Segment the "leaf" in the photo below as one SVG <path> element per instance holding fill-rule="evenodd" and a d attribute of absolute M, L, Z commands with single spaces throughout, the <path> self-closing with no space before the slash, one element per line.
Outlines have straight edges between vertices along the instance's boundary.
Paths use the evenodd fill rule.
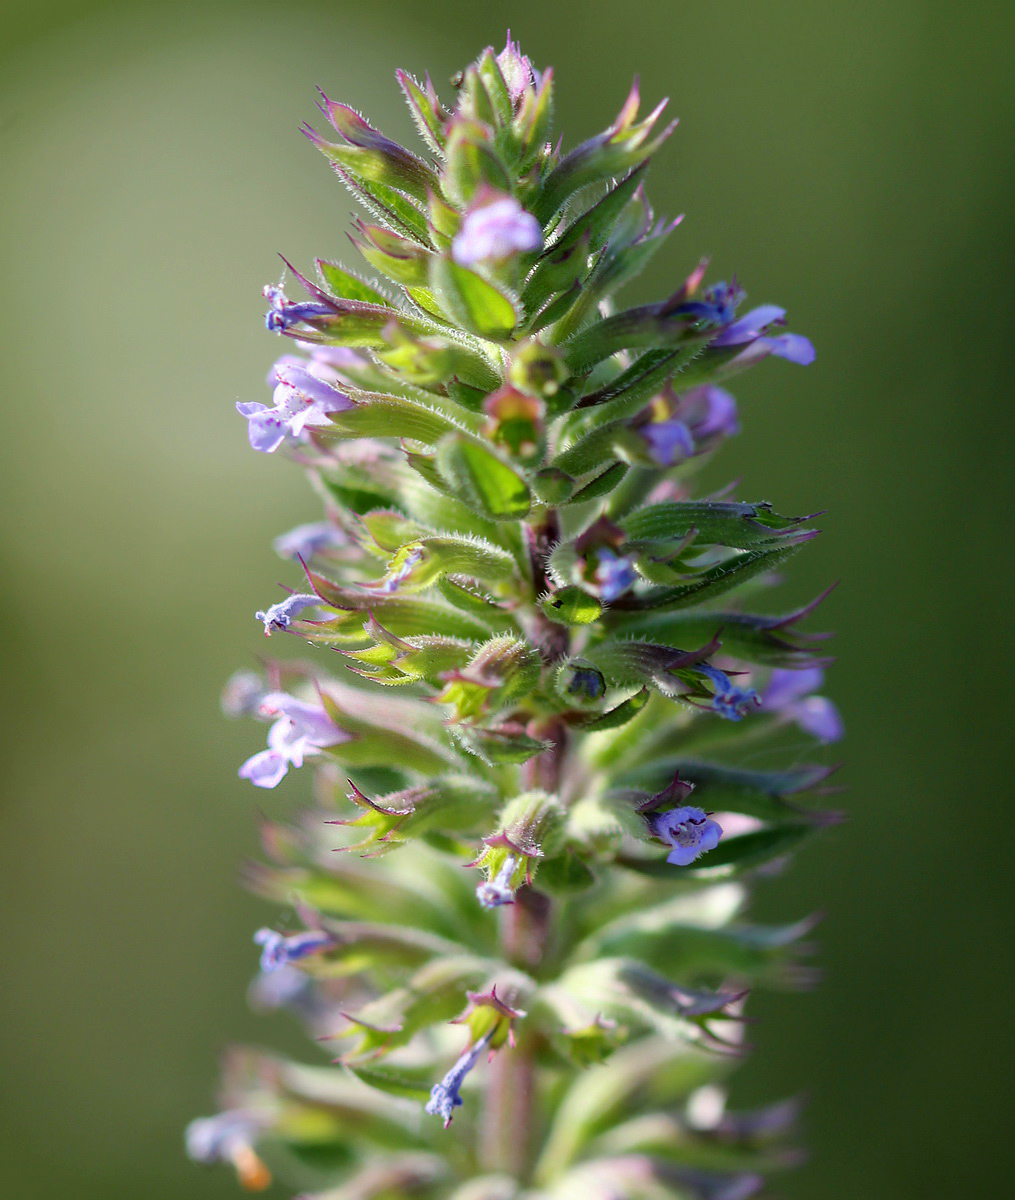
<path fill-rule="evenodd" d="M 337 297 L 382 306 L 389 305 L 388 299 L 379 291 L 339 265 L 320 259 L 315 259 L 317 271 L 325 287 Z"/>
<path fill-rule="evenodd" d="M 463 328 L 476 335 L 497 340 L 510 337 L 522 315 L 515 302 L 482 276 L 444 256 L 434 256 L 430 263 L 430 278 L 431 288 L 449 317 Z"/>
<path fill-rule="evenodd" d="M 531 506 L 531 498 L 528 486 L 518 472 L 485 444 L 462 434 L 449 434 L 438 444 L 436 458 L 438 469 L 451 488 L 466 504 L 492 520 L 516 520 L 526 517 Z"/>
<path fill-rule="evenodd" d="M 679 501 L 648 505 L 628 515 L 621 524 L 630 543 L 651 547 L 658 544 L 679 543 L 695 532 L 697 542 L 746 549 L 809 539 L 816 531 L 798 529 L 808 517 L 783 517 L 775 513 L 768 502 L 749 503 L 706 501 Z"/>
<path fill-rule="evenodd" d="M 611 606 L 616 610 L 642 610 L 687 607 L 704 603 L 737 587 L 748 580 L 773 569 L 785 561 L 799 548 L 799 544 L 779 546 L 775 548 L 744 551 L 705 571 L 690 583 L 667 587 L 653 587 L 639 593 L 630 592 L 618 598 Z"/>
<path fill-rule="evenodd" d="M 611 493 L 629 469 L 627 464 L 615 461 L 613 464 L 572 495 L 564 504 L 570 505 L 581 504 Z"/>
<path fill-rule="evenodd" d="M 425 444 L 435 444 L 446 434 L 457 428 L 453 420 L 434 409 L 405 397 L 347 389 L 354 401 L 354 407 L 331 415 L 331 425 L 317 431 L 326 435 L 332 433 L 347 437 L 387 437 L 416 440 Z"/>
<path fill-rule="evenodd" d="M 411 1068 L 403 1067 L 396 1071 L 380 1066 L 357 1064 L 346 1062 L 343 1067 L 362 1082 L 384 1093 L 418 1101 L 424 1101 L 428 1099 L 433 1082 L 432 1072 L 427 1068 L 415 1069 L 416 1078 L 410 1077 Z"/>
<path fill-rule="evenodd" d="M 609 711 L 586 722 L 580 723 L 581 732 L 596 732 L 618 728 L 626 724 L 642 711 L 650 698 L 651 694 L 648 689 L 644 687 L 637 692 Z"/>

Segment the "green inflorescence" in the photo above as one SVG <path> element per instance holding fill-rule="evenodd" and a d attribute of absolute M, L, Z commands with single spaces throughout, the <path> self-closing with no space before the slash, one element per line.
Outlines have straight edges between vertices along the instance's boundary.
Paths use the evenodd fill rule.
<path fill-rule="evenodd" d="M 755 769 L 757 743 L 799 728 L 822 743 L 840 736 L 837 712 L 821 695 L 816 637 L 799 628 L 814 606 L 775 616 L 744 609 L 816 530 L 766 503 L 691 497 L 697 469 L 737 427 L 735 402 L 720 384 L 770 354 L 806 364 L 814 351 L 768 304 L 737 316 L 737 285 L 705 283 L 702 263 L 662 302 L 626 308 L 615 297 L 661 247 L 674 226 L 656 220 L 643 189 L 649 159 L 669 133 L 632 91 L 611 127 L 569 151 L 553 141 L 551 71 L 539 74 L 511 41 L 500 54 L 488 49 L 455 80 L 456 104 L 445 108 L 430 82 L 397 75 L 427 150 L 419 155 L 391 141 L 345 104 L 321 100 L 336 141 L 305 130 L 365 210 L 353 233 L 366 273 L 320 259 L 299 300 L 269 286 L 268 327 L 293 341 L 275 368 L 275 406 L 241 405 L 255 450 L 282 450 L 306 466 L 326 516 L 276 543 L 292 564 L 293 594 L 259 615 L 267 633 L 301 638 L 314 652 L 232 681 L 226 708 L 271 722 L 267 746 L 240 769 L 253 784 L 271 788 L 306 761 L 315 774 L 314 807 L 290 824 L 264 821 L 264 861 L 249 865 L 248 886 L 288 914 L 256 936 L 263 949 L 254 1002 L 293 1010 L 317 1040 L 319 1060 L 308 1066 L 245 1047 L 228 1055 L 220 1112 L 188 1127 L 191 1157 L 232 1162 L 245 1186 L 258 1190 L 276 1174 L 318 1200 L 435 1200 L 744 1198 L 791 1161 L 792 1103 L 754 1112 L 726 1111 L 724 1082 L 743 1047 L 743 999 L 750 988 L 799 986 L 808 977 L 799 940 L 811 923 L 763 926 L 746 918 L 749 884 L 835 819 L 807 799 L 829 773 L 824 765 Z"/>

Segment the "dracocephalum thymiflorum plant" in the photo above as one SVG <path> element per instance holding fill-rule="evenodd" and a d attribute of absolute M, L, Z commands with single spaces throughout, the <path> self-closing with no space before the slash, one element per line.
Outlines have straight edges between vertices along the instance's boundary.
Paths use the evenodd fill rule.
<path fill-rule="evenodd" d="M 256 614 L 266 634 L 309 642 L 312 652 L 233 677 L 224 707 L 267 723 L 267 744 L 239 769 L 256 788 L 297 787 L 313 771 L 313 807 L 291 823 L 263 821 L 264 861 L 249 865 L 247 883 L 275 906 L 276 921 L 255 933 L 262 964 L 251 995 L 258 1007 L 291 1009 L 315 1040 L 308 1065 L 245 1047 L 227 1055 L 220 1113 L 191 1123 L 186 1142 L 193 1159 L 230 1162 L 247 1188 L 267 1187 L 273 1172 L 317 1200 L 703 1197 L 730 1200 L 755 1193 L 767 1172 L 791 1162 L 792 1102 L 753 1112 L 726 1111 L 724 1082 L 743 1047 L 743 999 L 751 988 L 805 983 L 799 940 L 811 922 L 765 927 L 744 917 L 749 887 L 835 818 L 806 799 L 829 774 L 826 765 L 795 765 L 756 770 L 760 742 L 793 726 L 821 744 L 841 736 L 840 717 L 821 689 L 821 635 L 800 630 L 815 604 L 770 616 L 753 611 L 785 561 L 816 533 L 806 517 L 780 515 L 770 502 L 692 497 L 697 468 L 739 427 L 728 380 L 770 356 L 806 365 L 814 350 L 769 303 L 737 315 L 743 295 L 736 283 L 708 283 L 703 261 L 662 301 L 628 308 L 616 297 L 662 246 L 677 223 L 656 219 L 643 190 L 649 160 L 673 128 L 659 126 L 662 105 L 641 120 L 635 87 L 610 128 L 569 150 L 552 133 L 552 72 L 538 72 L 511 40 L 500 54 L 488 49 L 455 80 L 455 104 L 446 107 L 429 81 L 397 76 L 426 147 L 420 155 L 393 142 L 350 107 L 322 95 L 320 109 L 334 132 L 304 131 L 365 210 L 351 237 L 367 266 L 360 274 L 323 258 L 310 278 L 286 263 L 292 285 L 266 287 L 268 329 L 289 340 L 269 376 L 273 404 L 239 403 L 255 451 L 283 453 L 306 468 L 325 517 L 279 537 L 274 548 L 290 564 L 288 593 Z"/>

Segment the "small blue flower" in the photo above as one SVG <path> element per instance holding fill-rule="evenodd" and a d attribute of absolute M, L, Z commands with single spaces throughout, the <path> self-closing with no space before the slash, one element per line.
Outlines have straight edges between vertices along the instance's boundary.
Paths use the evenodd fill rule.
<path fill-rule="evenodd" d="M 678 407 L 679 415 L 690 427 L 698 452 L 707 447 L 706 443 L 720 438 L 734 435 L 740 431 L 737 416 L 736 400 L 730 393 L 714 385 L 705 385 L 690 390 L 682 395 Z"/>
<path fill-rule="evenodd" d="M 453 1119 L 453 1109 L 464 1104 L 459 1092 L 461 1085 L 469 1071 L 474 1067 L 487 1047 L 493 1031 L 482 1038 L 464 1052 L 439 1083 L 435 1084 L 431 1090 L 430 1097 L 425 1107 L 426 1114 L 441 1116 L 446 1129 Z"/>
<path fill-rule="evenodd" d="M 671 846 L 672 850 L 667 856 L 667 862 L 682 866 L 689 865 L 701 855 L 717 846 L 723 832 L 722 827 L 700 808 L 693 806 L 681 806 L 664 813 L 654 814 L 650 819 L 651 828 L 656 835 Z"/>
<path fill-rule="evenodd" d="M 334 937 L 321 930 L 305 931 L 291 935 L 284 935 L 265 927 L 258 930 L 254 935 L 253 941 L 261 946 L 260 969 L 267 974 L 328 948 L 334 944 Z"/>
<path fill-rule="evenodd" d="M 241 402 L 236 405 L 237 411 L 248 420 L 248 438 L 253 449 L 266 453 L 274 452 L 287 439 L 303 439 L 307 428 L 330 425 L 329 413 L 345 411 L 354 406 L 350 398 L 300 365 L 296 365 L 288 356 L 274 365 L 273 372 L 277 381 L 273 394 L 273 408 L 257 402 Z"/>
<path fill-rule="evenodd" d="M 699 664 L 693 669 L 709 678 L 714 687 L 714 694 L 709 707 L 719 715 L 729 720 L 740 720 L 744 714 L 744 710 L 750 705 L 756 705 L 760 702 L 754 689 L 743 689 L 735 685 L 725 673 L 707 664 Z"/>
<path fill-rule="evenodd" d="M 672 466 L 696 454 L 695 442 L 689 427 L 681 420 L 671 418 L 661 421 L 650 422 L 640 428 L 639 433 L 648 444 L 650 457 L 660 466 L 667 467 Z"/>
<path fill-rule="evenodd" d="M 807 338 L 801 335 L 786 333 L 768 335 L 770 325 L 785 325 L 785 310 L 775 305 L 763 305 L 752 310 L 740 318 L 729 323 L 711 343 L 711 347 L 743 346 L 744 350 L 735 359 L 738 366 L 747 366 L 769 354 L 773 354 L 799 365 L 808 365 L 813 362 L 816 356 L 813 345 Z"/>
<path fill-rule="evenodd" d="M 623 556 L 618 555 L 608 548 L 601 548 L 596 551 L 598 562 L 593 576 L 598 585 L 600 598 L 607 603 L 614 601 L 633 586 L 638 578 L 631 560 Z"/>
<path fill-rule="evenodd" d="M 496 263 L 504 261 L 516 254 L 540 250 L 542 246 L 542 228 L 534 216 L 523 209 L 517 200 L 509 196 L 498 196 L 473 208 L 465 215 L 460 228 L 452 242 L 452 256 L 457 263 L 466 266 L 489 262 Z"/>
<path fill-rule="evenodd" d="M 305 757 L 324 748 L 348 741 L 350 735 L 336 725 L 321 705 L 309 704 L 285 693 L 274 692 L 263 696 L 258 707 L 258 715 L 274 719 L 267 738 L 268 748 L 249 758 L 237 772 L 256 786 L 264 788 L 275 788 L 287 774 L 289 766 L 302 767 Z"/>
<path fill-rule="evenodd" d="M 844 733 L 844 725 L 840 714 L 834 703 L 826 697 L 813 694 L 823 683 L 823 671 L 819 666 L 800 670 L 774 669 L 761 699 L 761 707 L 764 712 L 778 713 L 785 720 L 794 722 L 797 726 L 822 742 L 829 743 L 840 740 Z"/>
<path fill-rule="evenodd" d="M 250 671 L 240 671 L 233 674 L 227 682 L 221 697 L 221 708 L 225 715 L 233 717 L 254 715 L 265 693 L 264 683 L 260 676 Z"/>
<path fill-rule="evenodd" d="M 324 520 L 300 525 L 275 539 L 272 544 L 275 551 L 280 557 L 291 559 L 301 558 L 307 561 L 323 550 L 345 544 L 346 538 L 340 529 L 331 522 Z"/>
<path fill-rule="evenodd" d="M 477 886 L 476 891 L 477 898 L 483 908 L 494 908 L 513 903 L 515 898 L 515 893 L 511 885 L 511 880 L 517 866 L 517 860 L 514 855 L 509 855 L 498 873 L 493 879 L 483 882 Z"/>
<path fill-rule="evenodd" d="M 292 619 L 308 607 L 319 605 L 322 601 L 317 595 L 294 593 L 273 605 L 268 610 L 255 612 L 255 618 L 263 623 L 265 636 L 270 636 L 273 631 L 285 631 L 290 627 Z"/>
<path fill-rule="evenodd" d="M 307 317 L 328 316 L 334 312 L 333 307 L 317 302 L 292 302 L 288 300 L 281 288 L 273 285 L 267 285 L 262 292 L 270 307 L 265 319 L 266 328 L 272 332 L 284 332 L 294 325 L 303 322 Z"/>
<path fill-rule="evenodd" d="M 250 1191 L 262 1191 L 271 1184 L 272 1178 L 268 1169 L 254 1151 L 253 1144 L 271 1123 L 267 1115 L 243 1109 L 229 1109 L 210 1117 L 196 1119 L 188 1124 L 185 1131 L 186 1154 L 194 1161 L 206 1164 L 225 1162 L 232 1164 L 243 1187 Z"/>

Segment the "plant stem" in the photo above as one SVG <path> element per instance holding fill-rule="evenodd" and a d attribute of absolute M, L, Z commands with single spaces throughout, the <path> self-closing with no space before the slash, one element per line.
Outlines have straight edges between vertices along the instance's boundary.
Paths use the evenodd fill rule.
<path fill-rule="evenodd" d="M 532 1168 L 539 1114 L 536 1086 L 536 1042 L 523 1025 L 517 1044 L 512 1048 L 505 1046 L 497 1054 L 492 1064 L 482 1128 L 481 1159 L 485 1170 L 509 1174 L 522 1183 L 527 1182 Z M 532 888 L 524 886 L 517 891 L 515 902 L 504 910 L 501 938 L 504 957 L 520 970 L 531 971 L 540 965 L 549 925 L 550 902 L 548 897 Z"/>

